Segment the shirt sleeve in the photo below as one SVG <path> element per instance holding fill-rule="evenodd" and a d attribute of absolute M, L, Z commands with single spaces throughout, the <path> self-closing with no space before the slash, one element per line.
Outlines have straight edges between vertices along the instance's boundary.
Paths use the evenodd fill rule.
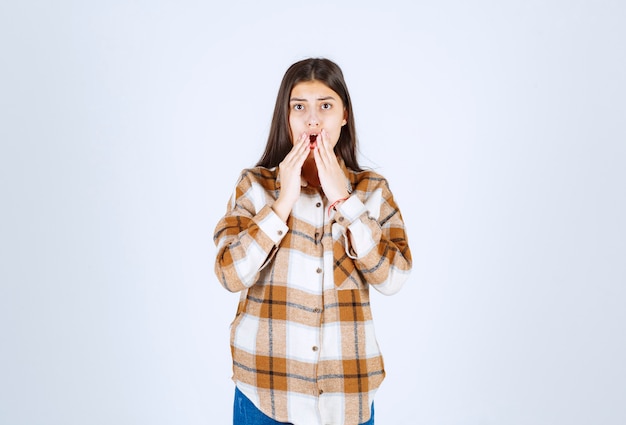
<path fill-rule="evenodd" d="M 217 224 L 214 233 L 214 242 L 217 248 L 215 267 L 216 275 L 224 287 L 231 292 L 236 292 L 250 287 L 256 282 L 260 272 L 270 261 L 275 253 L 278 246 L 289 229 L 272 209 L 264 191 L 244 170 L 228 204 L 226 215 Z"/>
<path fill-rule="evenodd" d="M 377 187 L 367 193 L 367 197 L 363 201 L 355 194 L 339 206 L 335 215 L 334 219 L 343 229 L 346 256 L 352 260 L 361 277 L 368 283 L 373 285 L 379 292 L 388 295 L 396 293 L 408 278 L 412 267 L 412 259 L 402 216 L 385 179 L 381 179 Z"/>

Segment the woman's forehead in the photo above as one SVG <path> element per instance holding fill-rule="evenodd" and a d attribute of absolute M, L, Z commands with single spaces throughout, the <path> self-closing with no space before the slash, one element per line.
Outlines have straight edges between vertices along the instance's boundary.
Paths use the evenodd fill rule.
<path fill-rule="evenodd" d="M 333 90 L 323 82 L 318 80 L 312 80 L 298 83 L 292 88 L 290 97 L 291 99 L 295 98 L 311 100 L 312 99 L 324 99 L 333 98 L 339 100 L 341 99 L 338 93 Z"/>

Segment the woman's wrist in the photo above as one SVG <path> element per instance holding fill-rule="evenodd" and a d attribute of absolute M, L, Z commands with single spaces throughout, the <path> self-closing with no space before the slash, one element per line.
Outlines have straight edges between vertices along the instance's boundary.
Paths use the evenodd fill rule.
<path fill-rule="evenodd" d="M 328 209 L 328 214 L 330 217 L 331 210 L 332 210 L 336 211 L 340 204 L 344 202 L 349 199 L 350 194 L 346 193 L 347 194 L 343 197 L 339 198 L 332 202 L 331 203 Z"/>
<path fill-rule="evenodd" d="M 286 223 L 289 216 L 291 212 L 293 205 L 291 205 L 286 201 L 280 197 L 274 202 L 272 206 L 272 210 L 277 214 L 282 221 Z"/>

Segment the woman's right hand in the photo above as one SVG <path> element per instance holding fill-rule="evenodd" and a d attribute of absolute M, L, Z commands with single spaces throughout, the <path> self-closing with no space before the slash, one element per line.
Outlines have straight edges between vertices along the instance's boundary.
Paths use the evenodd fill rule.
<path fill-rule="evenodd" d="M 304 163 L 310 152 L 308 135 L 303 133 L 290 151 L 279 165 L 280 191 L 279 197 L 275 202 L 272 207 L 276 214 L 285 222 L 286 222 L 296 201 L 300 195 L 301 185 L 301 170 Z"/>

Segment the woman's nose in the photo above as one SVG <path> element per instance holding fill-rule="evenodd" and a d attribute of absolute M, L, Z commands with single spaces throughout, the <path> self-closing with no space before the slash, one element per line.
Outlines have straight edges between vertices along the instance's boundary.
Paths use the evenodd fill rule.
<path fill-rule="evenodd" d="M 315 112 L 311 112 L 309 115 L 308 120 L 308 124 L 311 128 L 312 127 L 319 125 L 319 118 L 318 118 L 316 113 Z"/>

